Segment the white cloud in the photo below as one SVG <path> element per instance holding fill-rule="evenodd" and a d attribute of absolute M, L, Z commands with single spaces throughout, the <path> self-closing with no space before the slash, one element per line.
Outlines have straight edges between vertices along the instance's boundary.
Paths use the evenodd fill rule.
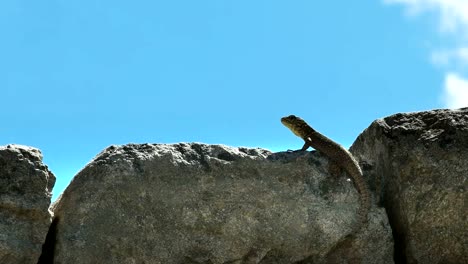
<path fill-rule="evenodd" d="M 439 24 L 440 30 L 448 36 L 455 45 L 451 47 L 443 47 L 431 52 L 431 62 L 436 65 L 441 66 L 446 70 L 444 88 L 442 94 L 445 107 L 452 108 L 468 107 L 468 79 L 463 79 L 461 72 L 468 73 L 468 0 L 382 0 L 388 4 L 405 4 L 410 15 L 417 15 L 424 12 L 436 12 L 439 16 Z"/>
<path fill-rule="evenodd" d="M 385 3 L 391 4 L 395 3 L 400 4 L 406 4 L 409 8 L 408 10 L 410 14 L 417 14 L 421 13 L 425 11 L 437 11 L 440 15 L 440 26 L 442 30 L 448 32 L 457 34 L 461 33 L 465 39 L 468 39 L 468 0 L 384 0 Z"/>
<path fill-rule="evenodd" d="M 433 51 L 431 55 L 431 61 L 436 65 L 440 66 L 444 66 L 455 65 L 461 68 L 463 67 L 467 67 L 468 65 L 468 46 L 464 47 L 461 47 L 453 49 L 444 49 Z"/>
<path fill-rule="evenodd" d="M 446 76 L 445 81 L 443 98 L 445 106 L 453 109 L 455 108 L 468 107 L 468 79 L 463 79 L 458 75 L 454 73 L 448 73 Z"/>
<path fill-rule="evenodd" d="M 454 63 L 458 66 L 468 66 L 468 0 L 382 0 L 388 4 L 402 4 L 406 5 L 410 14 L 415 15 L 428 11 L 435 11 L 439 16 L 439 23 L 441 30 L 449 35 L 455 43 L 455 47 L 446 48 L 432 52 L 431 59 L 434 64 L 446 66 Z"/>

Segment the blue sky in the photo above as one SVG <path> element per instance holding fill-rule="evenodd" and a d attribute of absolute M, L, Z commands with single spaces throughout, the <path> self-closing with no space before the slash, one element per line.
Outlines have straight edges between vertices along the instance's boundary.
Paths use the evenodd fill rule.
<path fill-rule="evenodd" d="M 299 148 L 303 143 L 278 122 L 283 115 L 295 114 L 302 117 L 318 130 L 347 146 L 375 119 L 395 113 L 439 108 L 468 106 L 468 33 L 468 5 L 465 0 L 444 1 L 440 0 L 282 1 L 218 1 L 88 1 L 48 1 L 44 2 L 5 0 L 0 2 L 0 117 L 3 122 L 0 128 L 0 146 L 12 143 L 34 146 L 42 150 L 45 162 L 57 177 L 54 199 L 60 194 L 75 174 L 100 151 L 111 144 L 197 142 L 267 148 L 274 151 Z"/>

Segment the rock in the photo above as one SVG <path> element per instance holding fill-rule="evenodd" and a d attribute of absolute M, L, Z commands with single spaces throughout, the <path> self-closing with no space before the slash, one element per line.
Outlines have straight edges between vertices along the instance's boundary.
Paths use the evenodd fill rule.
<path fill-rule="evenodd" d="M 330 176 L 326 170 L 327 160 L 318 153 L 274 153 L 261 149 L 235 148 L 218 145 L 192 144 L 131 144 L 123 146 L 112 146 L 103 151 L 78 174 L 53 206 L 56 228 L 50 240 L 52 244 L 45 247 L 55 248 L 55 263 L 69 264 L 74 263 L 212 263 L 393 263 L 393 246 L 390 228 L 383 208 L 373 207 L 368 227 L 353 240 L 345 239 L 355 224 L 358 205 L 358 194 L 353 185 L 347 178 Z"/>
<path fill-rule="evenodd" d="M 396 252 L 395 261 L 399 263 L 468 263 L 468 235 L 467 206 L 468 198 L 466 192 L 468 169 L 468 108 L 457 110 L 441 110 L 393 115 L 376 121 L 358 137 L 351 150 L 362 163 L 367 165 L 367 174 L 372 186 L 379 197 L 380 203 L 385 206 L 395 235 Z"/>
<path fill-rule="evenodd" d="M 42 162 L 42 154 L 38 149 L 17 145 L 0 146 L 0 263 L 5 263 L 12 264 L 17 263 L 24 264 L 37 262 L 41 253 L 41 249 L 48 231 L 51 220 L 51 216 L 48 210 L 50 204 L 51 192 L 55 182 L 55 177 Z"/>

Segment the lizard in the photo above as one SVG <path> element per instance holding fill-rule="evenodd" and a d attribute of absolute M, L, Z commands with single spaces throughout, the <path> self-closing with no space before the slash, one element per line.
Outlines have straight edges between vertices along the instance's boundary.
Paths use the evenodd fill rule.
<path fill-rule="evenodd" d="M 288 128 L 297 136 L 303 139 L 305 142 L 303 146 L 299 151 L 305 151 L 310 147 L 314 148 L 330 159 L 332 165 L 338 166 L 346 171 L 353 180 L 357 190 L 360 194 L 360 207 L 358 213 L 358 225 L 352 233 L 358 232 L 363 225 L 367 222 L 367 217 L 370 207 L 370 192 L 363 176 L 362 170 L 356 160 L 350 152 L 339 144 L 315 130 L 302 119 L 293 115 L 292 115 L 281 118 L 281 123 Z"/>

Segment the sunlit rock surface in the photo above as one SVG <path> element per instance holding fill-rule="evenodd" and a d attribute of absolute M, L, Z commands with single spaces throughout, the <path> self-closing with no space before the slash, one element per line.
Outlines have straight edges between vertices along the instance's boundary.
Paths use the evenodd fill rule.
<path fill-rule="evenodd" d="M 30 147 L 18 145 L 0 146 L 0 263 L 11 264 L 23 264 L 32 263 L 36 264 L 41 253 L 42 246 L 45 240 L 51 220 L 51 216 L 48 210 L 50 204 L 51 192 L 55 182 L 55 177 L 42 162 L 42 153 L 37 149 Z"/>

